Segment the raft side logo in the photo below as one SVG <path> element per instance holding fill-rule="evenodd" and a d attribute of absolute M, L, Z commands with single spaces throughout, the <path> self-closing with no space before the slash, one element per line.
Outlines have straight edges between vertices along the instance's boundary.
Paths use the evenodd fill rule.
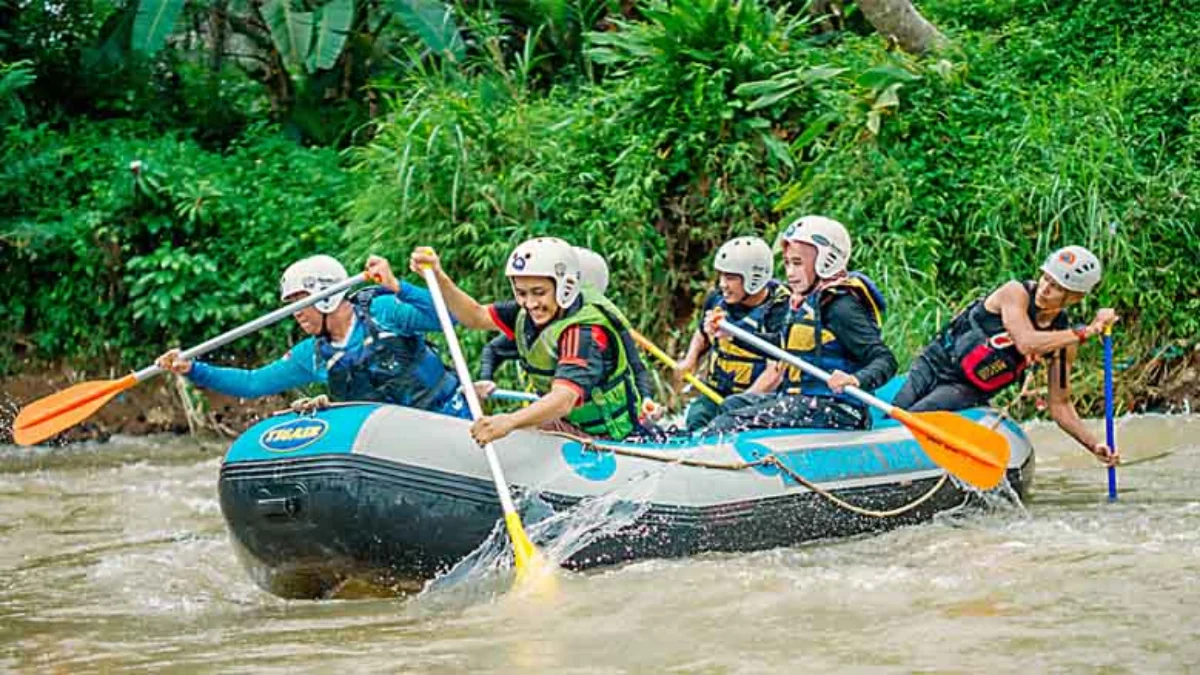
<path fill-rule="evenodd" d="M 264 432 L 260 438 L 260 445 L 268 451 L 280 453 L 292 452 L 313 443 L 323 436 L 328 429 L 328 423 L 320 419 L 302 418 L 292 420 L 272 427 Z"/>

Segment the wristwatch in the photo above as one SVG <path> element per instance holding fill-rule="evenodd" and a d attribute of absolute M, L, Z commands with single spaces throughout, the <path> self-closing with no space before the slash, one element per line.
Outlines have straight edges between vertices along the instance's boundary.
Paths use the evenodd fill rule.
<path fill-rule="evenodd" d="M 1072 330 L 1080 344 L 1085 343 L 1089 336 L 1086 329 L 1087 328 L 1083 323 L 1075 326 Z"/>

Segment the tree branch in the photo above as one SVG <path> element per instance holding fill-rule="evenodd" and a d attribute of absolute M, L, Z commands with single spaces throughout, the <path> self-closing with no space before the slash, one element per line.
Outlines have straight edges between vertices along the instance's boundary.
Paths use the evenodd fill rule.
<path fill-rule="evenodd" d="M 909 53 L 922 54 L 928 51 L 941 49 L 949 42 L 940 31 L 917 11 L 910 0 L 859 0 L 858 5 L 864 16 L 878 31 L 890 40 L 894 40 L 899 47 Z"/>

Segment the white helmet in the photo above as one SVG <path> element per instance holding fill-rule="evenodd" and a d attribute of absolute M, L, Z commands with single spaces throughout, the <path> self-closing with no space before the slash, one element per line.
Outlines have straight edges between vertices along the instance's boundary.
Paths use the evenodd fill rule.
<path fill-rule="evenodd" d="M 589 249 L 581 247 L 574 247 L 579 260 L 582 282 L 589 285 L 599 293 L 604 295 L 609 283 L 609 270 L 608 265 L 603 256 Z"/>
<path fill-rule="evenodd" d="M 792 222 L 781 235 L 782 242 L 807 243 L 817 248 L 815 267 L 817 276 L 822 279 L 829 279 L 846 270 L 851 252 L 851 238 L 845 226 L 835 220 L 821 216 L 809 215 Z"/>
<path fill-rule="evenodd" d="M 525 241 L 514 250 L 506 265 L 506 277 L 540 277 L 553 279 L 556 287 L 555 300 L 561 308 L 570 307 L 578 297 L 581 290 L 581 275 L 579 258 L 574 248 L 563 239 L 551 237 L 541 237 Z"/>
<path fill-rule="evenodd" d="M 348 275 L 343 265 L 333 257 L 326 255 L 316 255 L 298 261 L 289 266 L 283 274 L 280 286 L 280 296 L 282 301 L 298 292 L 316 293 L 347 279 Z M 346 290 L 315 303 L 314 307 L 323 314 L 332 313 L 346 296 Z"/>
<path fill-rule="evenodd" d="M 753 295 L 763 289 L 773 276 L 774 264 L 774 255 L 769 245 L 759 237 L 745 236 L 730 240 L 719 248 L 714 259 L 714 267 L 717 271 L 742 276 L 744 289 L 748 295 Z"/>
<path fill-rule="evenodd" d="M 1080 293 L 1088 293 L 1099 283 L 1102 271 L 1101 263 L 1095 255 L 1082 246 L 1067 246 L 1052 253 L 1041 267 L 1042 271 L 1048 274 L 1060 285 L 1067 290 Z"/>

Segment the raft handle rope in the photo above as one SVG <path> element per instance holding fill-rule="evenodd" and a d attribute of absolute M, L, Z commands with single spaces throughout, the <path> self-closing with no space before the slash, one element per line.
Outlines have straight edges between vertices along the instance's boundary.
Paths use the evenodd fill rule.
<path fill-rule="evenodd" d="M 542 431 L 547 434 L 569 439 L 579 443 L 584 450 L 597 453 L 608 452 L 619 455 L 687 466 L 720 470 L 739 471 L 764 466 L 776 466 L 797 483 L 824 498 L 839 507 L 856 514 L 874 518 L 885 518 L 899 516 L 915 509 L 933 497 L 948 482 L 949 474 L 943 473 L 937 483 L 914 501 L 897 508 L 884 511 L 869 509 L 852 504 L 807 479 L 782 462 L 773 454 L 752 462 L 718 462 L 693 459 L 618 446 L 564 432 L 552 431 Z"/>

